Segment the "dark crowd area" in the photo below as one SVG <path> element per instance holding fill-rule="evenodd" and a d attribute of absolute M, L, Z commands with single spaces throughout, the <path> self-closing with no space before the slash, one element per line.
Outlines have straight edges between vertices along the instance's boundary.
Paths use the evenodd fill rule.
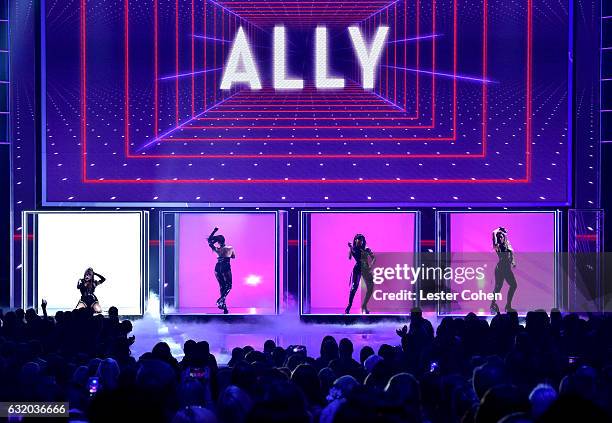
<path fill-rule="evenodd" d="M 393 422 L 438 423 L 608 422 L 612 421 L 612 317 L 607 315 L 580 316 L 573 314 L 530 312 L 523 322 L 515 313 L 499 314 L 489 321 L 471 314 L 461 318 L 445 317 L 436 328 L 416 310 L 411 315 L 410 324 L 397 330 L 397 345 L 370 345 L 356 352 L 350 339 L 322 338 L 320 351 L 308 351 L 302 346 L 280 346 L 270 339 L 263 344 L 235 348 L 227 365 L 219 366 L 206 340 L 189 340 L 184 343 L 184 356 L 179 360 L 172 355 L 170 347 L 163 341 L 139 357 L 132 357 L 130 347 L 138 340 L 131 336 L 132 322 L 120 319 L 116 308 L 111 308 L 107 318 L 86 309 L 39 315 L 33 309 L 11 311 L 1 315 L 0 340 L 0 400 L 5 401 L 69 401 L 70 420 L 97 423 L 136 422 L 219 423 L 266 422 L 328 423 Z"/>

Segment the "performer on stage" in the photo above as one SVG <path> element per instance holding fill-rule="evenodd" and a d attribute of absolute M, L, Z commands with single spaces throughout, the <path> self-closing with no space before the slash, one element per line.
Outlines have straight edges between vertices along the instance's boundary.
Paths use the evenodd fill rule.
<path fill-rule="evenodd" d="M 517 312 L 512 307 L 512 300 L 517 288 L 516 279 L 512 269 L 516 266 L 513 249 L 509 242 L 507 230 L 503 227 L 497 227 L 492 234 L 493 247 L 498 256 L 498 262 L 495 269 L 495 282 L 494 293 L 500 293 L 505 279 L 509 286 L 505 308 L 505 312 Z M 499 313 L 499 308 L 494 299 L 491 304 L 490 309 L 493 314 Z"/>
<path fill-rule="evenodd" d="M 232 287 L 232 274 L 230 260 L 236 258 L 234 247 L 225 245 L 225 237 L 222 235 L 215 235 L 219 228 L 215 228 L 208 238 L 209 247 L 218 255 L 217 262 L 215 266 L 215 276 L 219 284 L 220 292 L 220 297 L 217 301 L 217 307 L 222 310 L 224 314 L 228 314 L 228 310 L 226 304 L 226 298 Z"/>
<path fill-rule="evenodd" d="M 94 293 L 97 286 L 105 282 L 106 278 L 103 276 L 95 272 L 92 268 L 88 268 L 85 272 L 83 278 L 78 280 L 77 288 L 81 293 L 81 297 L 76 307 L 77 309 L 86 308 L 91 308 L 96 313 L 101 313 L 102 309 L 99 303 L 98 299 Z M 94 278 L 96 277 L 100 278 L 97 280 Z"/>
<path fill-rule="evenodd" d="M 354 297 L 361 281 L 362 277 L 366 287 L 366 293 L 361 306 L 362 313 L 369 314 L 369 310 L 367 309 L 367 305 L 372 295 L 374 285 L 372 268 L 375 261 L 375 257 L 372 251 L 366 247 L 366 241 L 365 236 L 361 234 L 356 234 L 352 243 L 348 242 L 349 250 L 349 260 L 354 258 L 356 262 L 351 272 L 349 302 L 344 314 L 349 314 L 353 303 Z"/>

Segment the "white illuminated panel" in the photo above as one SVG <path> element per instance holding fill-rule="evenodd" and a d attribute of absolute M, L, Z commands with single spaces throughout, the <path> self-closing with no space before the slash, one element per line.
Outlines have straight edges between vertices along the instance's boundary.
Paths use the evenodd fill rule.
<path fill-rule="evenodd" d="M 141 267 L 143 253 L 142 246 L 141 213 L 42 213 L 37 216 L 36 235 L 37 298 L 39 304 L 42 299 L 47 299 L 49 311 L 74 309 L 80 297 L 80 292 L 76 289 L 78 279 L 82 277 L 87 267 L 93 267 L 94 271 L 106 277 L 106 281 L 96 289 L 95 293 L 105 314 L 110 306 L 116 306 L 122 315 L 141 315 L 142 282 L 143 278 Z"/>

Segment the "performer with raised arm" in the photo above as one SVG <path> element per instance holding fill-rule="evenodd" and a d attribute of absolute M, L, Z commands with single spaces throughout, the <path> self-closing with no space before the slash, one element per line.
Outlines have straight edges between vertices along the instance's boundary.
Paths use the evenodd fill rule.
<path fill-rule="evenodd" d="M 228 311 L 226 303 L 226 298 L 231 290 L 232 286 L 232 273 L 230 260 L 236 258 L 234 247 L 226 245 L 225 238 L 223 235 L 216 235 L 218 228 L 214 228 L 214 229 L 208 238 L 209 247 L 217 254 L 217 262 L 214 269 L 216 278 L 219 285 L 220 292 L 220 296 L 217 302 L 217 307 L 222 310 L 224 314 L 228 314 Z"/>
<path fill-rule="evenodd" d="M 362 313 L 369 314 L 367 305 L 373 293 L 374 281 L 372 268 L 375 261 L 375 257 L 372 251 L 366 247 L 366 239 L 364 235 L 360 234 L 356 234 L 352 243 L 348 242 L 349 252 L 348 258 L 356 261 L 351 273 L 350 284 L 349 302 L 344 314 L 349 314 L 353 303 L 354 297 L 359 286 L 362 277 L 366 287 L 366 291 L 361 308 Z"/>
<path fill-rule="evenodd" d="M 492 236 L 493 247 L 498 256 L 498 262 L 495 268 L 495 282 L 494 293 L 500 293 L 505 280 L 509 286 L 505 308 L 505 312 L 517 312 L 512 307 L 512 300 L 517 288 L 517 282 L 513 270 L 516 266 L 514 252 L 508 238 L 508 233 L 505 227 L 498 227 L 493 231 Z M 499 307 L 494 299 L 491 304 L 490 309 L 493 314 L 499 313 Z"/>
<path fill-rule="evenodd" d="M 78 280 L 77 288 L 81 293 L 81 297 L 76 307 L 77 309 L 86 308 L 91 308 L 96 313 L 101 313 L 102 309 L 99 303 L 98 299 L 94 293 L 97 286 L 98 286 L 106 281 L 105 277 L 97 273 L 90 267 L 85 272 L 83 278 Z"/>

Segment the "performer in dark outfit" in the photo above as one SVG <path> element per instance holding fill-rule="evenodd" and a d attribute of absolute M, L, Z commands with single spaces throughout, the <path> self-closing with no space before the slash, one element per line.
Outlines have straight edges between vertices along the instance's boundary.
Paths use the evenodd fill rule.
<path fill-rule="evenodd" d="M 495 282 L 494 293 L 500 293 L 505 279 L 509 286 L 505 308 L 505 312 L 517 312 L 512 307 L 512 300 L 517 288 L 516 279 L 512 269 L 516 266 L 513 249 L 508 240 L 507 231 L 504 227 L 499 227 L 494 230 L 492 235 L 493 247 L 498 256 L 498 262 L 495 269 Z M 490 308 L 492 313 L 495 314 L 499 313 L 499 307 L 493 299 Z"/>
<path fill-rule="evenodd" d="M 236 257 L 235 252 L 233 247 L 225 245 L 225 239 L 223 235 L 215 235 L 219 228 L 215 228 L 208 238 L 209 247 L 218 255 L 217 262 L 215 266 L 215 276 L 219 284 L 220 292 L 220 297 L 217 301 L 217 307 L 222 310 L 224 314 L 228 314 L 228 310 L 226 304 L 226 298 L 232 287 L 232 274 L 230 260 Z"/>
<path fill-rule="evenodd" d="M 101 313 L 102 310 L 97 297 L 94 293 L 97 286 L 105 282 L 106 278 L 99 274 L 94 272 L 93 268 L 88 268 L 85 272 L 83 278 L 78 280 L 77 288 L 81 293 L 81 297 L 76 307 L 77 309 L 86 308 L 92 308 L 95 313 Z M 100 278 L 97 280 L 94 278 L 96 277 Z"/>
<path fill-rule="evenodd" d="M 356 262 L 351 272 L 349 302 L 344 314 L 349 314 L 353 303 L 354 297 L 359 286 L 362 277 L 366 287 L 366 292 L 361 307 L 362 313 L 369 314 L 369 310 L 367 309 L 367 305 L 372 295 L 374 285 L 372 267 L 375 261 L 375 257 L 372 251 L 366 247 L 366 241 L 365 236 L 361 234 L 356 234 L 352 244 L 348 242 L 349 250 L 349 259 L 354 258 Z"/>

